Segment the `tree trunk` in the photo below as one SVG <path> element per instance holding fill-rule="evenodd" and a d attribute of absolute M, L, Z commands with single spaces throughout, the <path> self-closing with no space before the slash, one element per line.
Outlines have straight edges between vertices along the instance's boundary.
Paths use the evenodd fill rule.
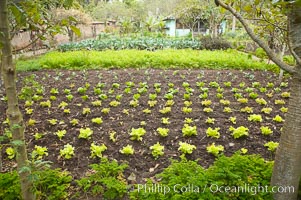
<path fill-rule="evenodd" d="M 26 146 L 24 138 L 24 127 L 23 118 L 19 108 L 16 89 L 16 68 L 13 63 L 12 54 L 12 49 L 10 41 L 9 25 L 8 20 L 7 0 L 0 0 L 0 41 L 2 45 L 1 68 L 4 82 L 4 86 L 6 91 L 8 107 L 7 112 L 7 116 L 9 120 L 10 124 L 10 128 L 12 132 L 13 137 L 13 141 L 16 143 L 15 148 L 17 154 L 16 158 L 20 180 L 21 180 L 21 184 L 22 196 L 24 200 L 34 200 L 35 197 L 32 191 L 32 186 L 29 179 L 29 171 L 19 171 L 27 165 L 27 157 Z"/>
<path fill-rule="evenodd" d="M 297 62 L 296 67 L 289 66 L 281 60 L 275 54 L 262 39 L 258 37 L 250 27 L 246 20 L 235 10 L 229 5 L 220 0 L 216 0 L 217 5 L 219 5 L 228 10 L 240 21 L 249 35 L 258 45 L 264 49 L 271 60 L 281 68 L 292 74 L 293 74 L 293 81 L 291 89 L 292 94 L 289 103 L 288 111 L 281 136 L 279 146 L 276 154 L 273 174 L 271 180 L 271 185 L 274 186 L 274 200 L 297 200 L 301 170 L 301 36 L 301 11 L 300 0 L 292 2 L 288 4 L 286 13 L 288 13 L 288 22 L 289 38 L 292 45 L 293 54 Z"/>
<path fill-rule="evenodd" d="M 280 140 L 280 144 L 277 151 L 275 161 L 272 179 L 271 180 L 271 185 L 280 187 L 291 186 L 294 188 L 294 193 L 286 192 L 279 192 L 274 194 L 274 198 L 277 200 L 281 200 L 285 199 L 292 200 L 297 199 L 299 184 L 301 173 L 301 74 L 301 67 L 299 63 L 296 67 L 297 73 L 293 75 L 293 83 L 291 89 L 292 96 L 289 103 L 288 111 Z M 288 16 L 289 38 L 292 44 L 292 49 L 300 59 L 301 57 L 301 7 L 296 3 L 291 6 Z"/>

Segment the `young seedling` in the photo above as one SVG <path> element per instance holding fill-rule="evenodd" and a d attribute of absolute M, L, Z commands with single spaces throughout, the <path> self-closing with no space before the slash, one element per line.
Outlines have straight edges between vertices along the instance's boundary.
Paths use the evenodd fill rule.
<path fill-rule="evenodd" d="M 57 130 L 59 131 L 55 132 L 55 136 L 56 134 L 60 140 L 64 137 L 67 132 L 66 130 Z"/>
<path fill-rule="evenodd" d="M 272 112 L 272 108 L 266 107 L 268 108 L 262 108 L 261 111 L 262 112 L 266 114 L 270 114 Z"/>
<path fill-rule="evenodd" d="M 236 124 L 236 119 L 238 118 L 234 117 L 229 117 L 229 120 L 232 124 Z"/>
<path fill-rule="evenodd" d="M 210 124 L 214 124 L 215 123 L 215 119 L 213 118 L 208 117 L 205 122 L 205 123 Z"/>
<path fill-rule="evenodd" d="M 231 126 L 230 125 L 229 131 L 233 132 L 232 133 L 232 137 L 233 135 L 234 139 L 236 139 L 240 138 L 244 136 L 248 136 L 249 135 L 248 130 L 249 132 L 249 129 L 243 126 L 237 127 L 239 128 L 235 128 Z"/>
<path fill-rule="evenodd" d="M 191 154 L 193 151 L 194 149 L 195 151 L 196 147 L 195 145 L 188 144 L 190 143 L 183 142 L 179 142 L 179 146 L 178 150 L 181 151 L 184 155 L 187 154 Z"/>
<path fill-rule="evenodd" d="M 278 115 L 276 115 L 273 119 L 273 121 L 280 123 L 284 121 L 282 117 Z"/>
<path fill-rule="evenodd" d="M 262 134 L 265 135 L 271 135 L 273 132 L 269 127 L 265 126 L 261 126 L 260 129 Z"/>
<path fill-rule="evenodd" d="M 191 126 L 187 124 L 184 124 L 184 127 L 182 129 L 183 136 L 190 136 L 197 135 L 197 127 L 195 126 Z"/>
<path fill-rule="evenodd" d="M 74 155 L 74 150 L 75 148 L 71 145 L 69 143 L 65 145 L 64 144 L 64 149 L 61 149 L 60 152 L 60 156 L 66 159 L 69 159 L 73 157 Z"/>
<path fill-rule="evenodd" d="M 155 159 L 158 159 L 158 157 L 163 155 L 164 153 L 164 146 L 162 146 L 158 141 L 157 143 L 151 146 L 150 149 L 151 151 L 152 149 L 152 154 Z"/>
<path fill-rule="evenodd" d="M 93 132 L 94 131 L 89 128 L 82 128 L 80 129 L 80 133 L 78 137 L 78 138 L 89 139 L 90 139 L 93 133 Z"/>
<path fill-rule="evenodd" d="M 133 145 L 128 145 L 124 147 L 120 150 L 120 153 L 127 155 L 131 155 L 134 154 L 134 150 L 132 146 Z"/>
<path fill-rule="evenodd" d="M 7 147 L 9 148 L 6 148 L 6 154 L 7 154 L 9 159 L 13 159 L 16 155 L 16 154 L 15 150 L 11 147 Z"/>
<path fill-rule="evenodd" d="M 35 148 L 32 153 L 32 158 L 37 158 L 35 159 L 40 160 L 44 157 L 42 156 L 48 156 L 48 149 L 47 147 L 43 147 L 36 145 L 35 144 Z"/>
<path fill-rule="evenodd" d="M 133 140 L 142 141 L 142 136 L 145 135 L 146 132 L 144 128 L 136 128 L 138 129 L 132 128 L 130 133 L 128 134 L 132 137 L 129 139 Z"/>
<path fill-rule="evenodd" d="M 218 156 L 219 153 L 224 151 L 224 147 L 221 145 L 217 145 L 216 147 L 215 143 L 213 143 L 209 146 L 207 146 L 206 150 L 208 151 L 206 152 L 213 154 L 214 156 Z"/>
<path fill-rule="evenodd" d="M 71 121 L 70 119 L 70 123 L 73 125 L 71 126 L 75 126 L 78 125 L 79 121 L 78 119 L 73 119 Z"/>
<path fill-rule="evenodd" d="M 263 120 L 261 115 L 255 114 L 253 114 L 248 117 L 248 121 L 253 122 L 262 122 Z"/>
<path fill-rule="evenodd" d="M 161 119 L 161 123 L 165 125 L 166 125 L 170 124 L 169 119 L 170 118 L 166 118 L 164 117 L 162 118 Z"/>
<path fill-rule="evenodd" d="M 90 121 L 93 121 L 91 122 L 99 125 L 103 123 L 103 122 L 102 118 L 98 117 L 96 118 L 94 118 Z"/>
<path fill-rule="evenodd" d="M 102 144 L 103 145 L 96 145 L 93 143 L 92 143 L 90 148 L 91 154 L 90 158 L 91 157 L 92 158 L 96 157 L 100 158 L 102 157 L 102 153 L 106 150 L 107 150 L 107 149 L 106 145 Z"/>
<path fill-rule="evenodd" d="M 209 137 L 218 138 L 216 139 L 220 138 L 220 133 L 219 132 L 220 128 L 217 128 L 213 129 L 210 127 L 206 130 L 206 134 L 208 138 Z"/>
<path fill-rule="evenodd" d="M 167 137 L 169 132 L 169 129 L 167 128 L 163 128 L 159 127 L 158 129 L 157 127 L 157 131 L 159 135 L 163 137 Z"/>
<path fill-rule="evenodd" d="M 280 143 L 271 141 L 264 144 L 264 146 L 268 148 L 269 151 L 274 152 L 277 148 L 279 145 L 279 144 Z"/>

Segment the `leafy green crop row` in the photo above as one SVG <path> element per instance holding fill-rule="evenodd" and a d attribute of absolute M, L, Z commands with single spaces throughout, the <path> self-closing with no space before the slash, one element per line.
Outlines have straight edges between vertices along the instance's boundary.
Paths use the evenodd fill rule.
<path fill-rule="evenodd" d="M 203 45 L 200 41 L 188 39 L 182 39 L 160 38 L 151 38 L 147 37 L 137 38 L 118 38 L 112 37 L 114 38 L 110 38 L 98 40 L 86 40 L 79 42 L 69 43 L 60 45 L 58 48 L 59 51 L 63 51 L 86 50 L 95 50 L 99 51 L 106 50 L 115 50 L 132 49 L 145 50 L 149 50 L 153 51 L 154 50 L 171 48 L 172 49 L 185 49 L 189 48 L 194 49 L 199 49 L 197 50 L 203 49 Z"/>
<path fill-rule="evenodd" d="M 124 50 L 116 51 L 112 50 L 102 51 L 84 51 L 62 52 L 50 52 L 36 60 L 18 61 L 17 65 L 17 69 L 21 71 L 37 70 L 42 69 L 89 69 L 112 68 L 154 68 L 173 69 L 177 68 L 212 69 L 236 69 L 249 70 L 253 69 L 266 70 L 275 70 L 278 68 L 274 65 L 269 65 L 264 62 L 256 61 L 252 60 L 248 55 L 239 52 L 235 50 L 217 51 L 211 51 L 205 50 L 199 51 L 187 49 L 185 50 L 162 50 L 153 52 L 149 51 L 129 50 Z"/>

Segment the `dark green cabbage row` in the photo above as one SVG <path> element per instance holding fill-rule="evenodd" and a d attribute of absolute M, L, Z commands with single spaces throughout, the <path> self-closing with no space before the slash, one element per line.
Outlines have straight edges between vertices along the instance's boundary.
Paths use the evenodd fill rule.
<path fill-rule="evenodd" d="M 92 39 L 86 40 L 79 42 L 75 42 L 64 44 L 58 46 L 58 50 L 63 52 L 67 51 L 86 50 L 95 50 L 99 51 L 108 50 L 121 50 L 128 49 L 147 50 L 151 51 L 163 49 L 186 49 L 191 48 L 189 49 L 199 50 L 204 49 L 202 43 L 198 40 L 187 39 L 187 38 L 183 39 L 161 38 L 156 38 L 142 37 L 140 38 L 116 38 L 96 39 Z"/>

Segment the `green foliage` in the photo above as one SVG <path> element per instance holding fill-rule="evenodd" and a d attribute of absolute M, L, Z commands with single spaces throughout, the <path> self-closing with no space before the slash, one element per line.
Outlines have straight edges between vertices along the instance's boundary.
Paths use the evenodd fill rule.
<path fill-rule="evenodd" d="M 63 52 L 68 51 L 73 51 L 84 50 L 88 48 L 91 50 L 103 51 L 104 50 L 123 50 L 127 49 L 148 50 L 153 51 L 163 49 L 194 49 L 199 50 L 203 49 L 202 43 L 200 41 L 188 39 L 182 39 L 162 38 L 158 38 L 140 37 L 138 38 L 112 38 L 97 40 L 86 40 L 74 43 L 70 43 L 64 44 L 58 46 L 58 50 Z"/>
<path fill-rule="evenodd" d="M 144 128 L 136 128 L 138 129 L 132 128 L 130 133 L 129 133 L 131 137 L 130 139 L 133 140 L 142 141 L 142 136 L 145 135 L 146 132 Z"/>
<path fill-rule="evenodd" d="M 134 154 L 134 150 L 132 146 L 133 145 L 126 145 L 128 146 L 124 146 L 120 151 L 120 153 L 127 155 L 131 155 Z"/>
<path fill-rule="evenodd" d="M 66 171 L 62 171 L 59 169 L 51 169 L 47 168 L 42 170 L 34 171 L 31 176 L 34 182 L 34 188 L 36 192 L 37 198 L 38 199 L 58 200 L 62 200 L 67 199 L 69 195 L 68 190 L 70 186 L 72 179 L 72 177 Z"/>
<path fill-rule="evenodd" d="M 6 151 L 5 151 L 8 156 L 9 159 L 13 159 L 16 155 L 16 153 L 14 149 L 15 148 L 10 147 L 6 148 Z"/>
<path fill-rule="evenodd" d="M 284 121 L 282 117 L 278 115 L 276 115 L 273 119 L 273 121 L 280 123 Z"/>
<path fill-rule="evenodd" d="M 126 194 L 127 190 L 127 186 L 126 181 L 123 177 L 123 172 L 128 166 L 124 164 L 119 165 L 116 160 L 110 161 L 106 158 L 101 158 L 100 164 L 95 164 L 89 165 L 94 172 L 81 179 L 76 181 L 81 191 L 87 194 L 91 194 L 94 196 L 101 194 L 104 199 L 120 199 Z"/>
<path fill-rule="evenodd" d="M 208 151 L 206 152 L 213 154 L 214 156 L 218 156 L 219 153 L 223 151 L 224 151 L 224 146 L 220 145 L 215 145 L 215 143 L 210 144 L 212 145 L 207 146 L 206 150 Z"/>
<path fill-rule="evenodd" d="M 261 48 L 257 48 L 255 51 L 255 54 L 257 57 L 262 59 L 267 58 L 267 55 L 265 51 Z"/>
<path fill-rule="evenodd" d="M 15 171 L 11 171 L 13 172 L 1 173 L 0 174 L 0 199 L 5 200 L 21 200 L 21 190 L 19 177 L 17 172 Z"/>
<path fill-rule="evenodd" d="M 195 126 L 191 126 L 187 124 L 184 124 L 184 127 L 182 129 L 183 136 L 190 136 L 197 135 L 197 127 Z"/>
<path fill-rule="evenodd" d="M 263 120 L 261 115 L 257 114 L 253 114 L 248 117 L 248 121 L 255 122 L 262 122 Z"/>
<path fill-rule="evenodd" d="M 96 118 L 94 118 L 90 121 L 93 121 L 91 122 L 99 125 L 103 123 L 103 122 L 102 118 L 98 117 Z"/>
<path fill-rule="evenodd" d="M 164 146 L 162 146 L 158 141 L 157 143 L 151 146 L 150 149 L 151 151 L 152 149 L 152 154 L 155 159 L 159 158 L 158 157 L 163 155 L 164 153 Z"/>
<path fill-rule="evenodd" d="M 69 194 L 68 191 L 72 178 L 67 172 L 63 172 L 59 169 L 54 169 L 44 168 L 43 170 L 39 170 L 33 171 L 29 178 L 30 178 L 33 183 L 33 188 L 35 192 L 38 200 L 39 199 L 58 200 L 62 200 L 67 199 Z M 20 182 L 19 177 L 16 171 L 5 173 L 0 173 L 0 199 L 7 200 L 21 200 L 21 193 Z"/>
<path fill-rule="evenodd" d="M 193 151 L 194 149 L 195 151 L 196 147 L 197 146 L 189 144 L 185 142 L 179 142 L 179 146 L 181 146 L 177 149 L 180 151 L 184 154 L 191 154 Z"/>
<path fill-rule="evenodd" d="M 249 132 L 249 129 L 243 126 L 237 127 L 239 128 L 233 128 L 235 127 L 230 126 L 229 130 L 232 131 L 232 137 L 233 135 L 234 139 L 236 139 L 240 138 L 244 136 L 248 136 L 249 135 L 248 130 Z"/>
<path fill-rule="evenodd" d="M 169 130 L 168 128 L 163 128 L 159 127 L 158 129 L 157 127 L 157 132 L 158 132 L 160 136 L 164 137 L 168 136 Z"/>
<path fill-rule="evenodd" d="M 261 126 L 260 129 L 262 134 L 265 135 L 271 135 L 273 132 L 269 127 L 265 126 Z"/>
<path fill-rule="evenodd" d="M 36 145 L 35 144 L 35 148 L 32 153 L 32 157 L 37 159 L 40 160 L 44 157 L 42 156 L 48 156 L 48 149 L 47 147 L 43 147 Z"/>
<path fill-rule="evenodd" d="M 128 68 L 129 66 L 133 68 L 143 68 L 151 66 L 154 68 L 183 68 L 187 67 L 197 69 L 201 68 L 216 69 L 252 69 L 271 70 L 276 69 L 274 65 L 267 65 L 266 63 L 255 61 L 248 59 L 247 55 L 238 52 L 234 50 L 220 51 L 204 51 L 182 50 L 162 50 L 153 52 L 132 50 L 114 51 L 108 50 L 103 52 L 91 51 L 77 51 L 60 53 L 62 52 L 50 52 L 31 62 L 21 61 L 17 62 L 17 69 L 22 70 L 27 70 L 30 64 L 31 68 L 42 69 L 89 69 L 112 68 Z"/>
<path fill-rule="evenodd" d="M 102 151 L 103 153 L 106 149 L 107 151 L 107 148 L 105 144 L 100 145 L 96 145 L 93 143 L 92 143 L 90 148 L 91 152 L 91 156 L 90 157 L 92 158 L 97 157 L 101 158 L 102 156 Z"/>
<path fill-rule="evenodd" d="M 210 126 L 206 131 L 207 138 L 208 137 L 219 138 L 220 137 L 220 133 L 219 132 L 220 128 L 218 128 L 212 129 Z"/>
<path fill-rule="evenodd" d="M 90 139 L 93 133 L 93 132 L 94 131 L 89 128 L 82 128 L 80 129 L 80 133 L 78 137 L 78 138 L 89 139 Z"/>
<path fill-rule="evenodd" d="M 203 44 L 204 49 L 211 50 L 224 50 L 232 48 L 231 44 L 228 42 L 220 38 L 203 37 L 201 39 L 202 46 Z"/>
<path fill-rule="evenodd" d="M 277 148 L 279 145 L 279 144 L 280 143 L 271 141 L 266 143 L 263 145 L 269 149 L 267 150 L 274 152 Z"/>
<path fill-rule="evenodd" d="M 69 159 L 73 157 L 74 155 L 74 150 L 75 148 L 71 145 L 69 143 L 65 145 L 64 144 L 64 148 L 60 150 L 60 156 L 64 157 L 65 159 Z"/>
<path fill-rule="evenodd" d="M 272 193 L 260 192 L 255 193 L 253 190 L 249 192 L 240 190 L 242 192 L 216 192 L 214 193 L 210 190 L 214 190 L 216 186 L 221 187 L 235 187 L 245 188 L 245 184 L 250 187 L 269 186 L 272 173 L 273 163 L 271 162 L 266 162 L 264 159 L 257 155 L 241 155 L 237 153 L 229 157 L 222 155 L 217 158 L 213 165 L 206 170 L 195 161 L 189 161 L 185 159 L 178 161 L 172 160 L 172 164 L 161 173 L 156 176 L 161 181 L 157 182 L 149 180 L 145 187 L 151 187 L 151 184 L 158 184 L 162 187 L 163 192 L 148 192 L 147 188 L 145 193 L 144 188 L 138 190 L 138 187 L 130 194 L 132 200 L 144 199 L 163 200 L 178 199 L 189 200 L 212 199 L 255 199 L 272 199 Z M 165 194 L 163 188 L 166 191 Z"/>
<path fill-rule="evenodd" d="M 66 130 L 57 130 L 59 131 L 55 132 L 55 136 L 56 134 L 58 136 L 60 140 L 64 137 L 67 132 Z"/>

